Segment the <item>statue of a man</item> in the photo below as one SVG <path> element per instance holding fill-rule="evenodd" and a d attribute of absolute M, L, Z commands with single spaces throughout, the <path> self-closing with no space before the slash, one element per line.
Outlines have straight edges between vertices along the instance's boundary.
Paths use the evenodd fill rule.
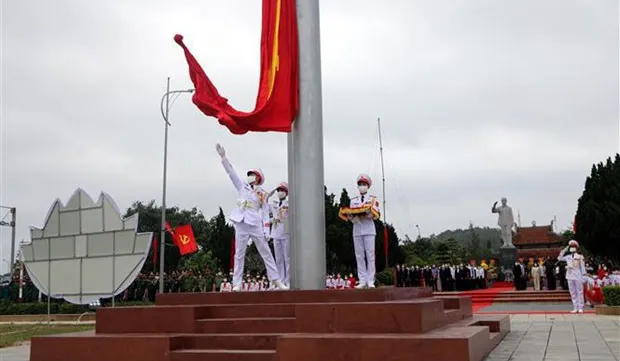
<path fill-rule="evenodd" d="M 512 231 L 514 223 L 514 219 L 512 209 L 511 207 L 507 205 L 507 200 L 505 197 L 501 199 L 501 206 L 496 208 L 497 202 L 495 202 L 491 210 L 492 213 L 498 213 L 498 226 L 500 226 L 501 238 L 503 243 L 502 248 L 514 248 L 512 241 Z"/>

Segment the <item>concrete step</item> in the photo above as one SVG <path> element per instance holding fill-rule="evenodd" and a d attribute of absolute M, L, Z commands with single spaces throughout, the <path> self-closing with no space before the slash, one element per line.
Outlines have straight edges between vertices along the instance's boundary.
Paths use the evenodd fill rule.
<path fill-rule="evenodd" d="M 284 335 L 279 338 L 277 352 L 279 361 L 351 360 L 362 361 L 369 361 L 384 360 L 388 354 L 390 361 L 425 361 L 430 360 L 461 361 L 480 360 L 500 341 L 502 337 L 491 333 L 487 326 L 469 326 L 465 327 L 448 327 L 422 334 L 306 334 Z"/>
<path fill-rule="evenodd" d="M 197 312 L 197 317 L 200 319 L 223 318 L 257 318 L 262 317 L 266 318 L 291 317 L 295 316 L 295 304 L 272 303 L 270 304 L 240 304 L 216 305 L 202 306 Z"/>
<path fill-rule="evenodd" d="M 372 302 L 416 299 L 423 297 L 432 297 L 432 288 L 407 288 L 381 287 L 372 289 L 328 290 L 301 290 L 279 291 L 247 292 L 217 292 L 195 293 L 165 293 L 156 295 L 156 305 L 208 305 L 286 303 L 345 302 Z"/>
<path fill-rule="evenodd" d="M 292 333 L 296 331 L 295 317 L 279 317 L 277 318 L 232 318 L 210 319 L 201 319 L 196 321 L 196 331 L 202 333 L 225 333 L 223 334 L 238 333 L 265 334 L 284 333 Z"/>
<path fill-rule="evenodd" d="M 277 337 L 281 334 L 277 333 L 273 334 L 249 334 L 240 333 L 236 334 L 198 334 L 179 336 L 179 341 L 177 344 L 179 349 L 209 349 L 232 350 L 275 350 Z"/>
<path fill-rule="evenodd" d="M 276 352 L 273 350 L 230 350 L 221 349 L 217 350 L 177 350 L 170 353 L 169 361 L 274 361 Z"/>

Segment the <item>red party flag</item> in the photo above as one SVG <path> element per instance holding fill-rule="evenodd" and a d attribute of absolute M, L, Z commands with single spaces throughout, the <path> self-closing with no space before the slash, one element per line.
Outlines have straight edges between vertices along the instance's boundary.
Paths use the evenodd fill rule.
<path fill-rule="evenodd" d="M 250 131 L 263 132 L 271 131 L 284 132 L 290 132 L 292 123 L 297 114 L 299 106 L 299 70 L 298 35 L 295 0 L 262 0 L 261 61 L 259 87 L 254 110 L 250 112 L 242 112 L 233 108 L 225 97 L 221 96 L 216 88 L 200 65 L 183 42 L 183 36 L 177 34 L 174 38 L 175 42 L 182 47 L 189 67 L 190 78 L 196 88 L 192 99 L 194 103 L 205 115 L 217 118 L 221 124 L 225 126 L 234 134 L 244 134 Z"/>
<path fill-rule="evenodd" d="M 183 255 L 193 253 L 198 250 L 198 246 L 195 239 L 191 225 L 187 224 L 188 225 L 183 225 L 177 226 L 174 230 L 173 238 L 176 244 L 179 248 L 180 254 Z"/>
<path fill-rule="evenodd" d="M 386 260 L 388 260 L 388 230 L 386 225 L 384 225 L 384 253 Z M 388 266 L 387 261 L 385 266 L 386 267 Z"/>
<path fill-rule="evenodd" d="M 236 250 L 235 245 L 235 237 L 233 236 L 231 240 L 230 253 L 230 269 L 233 269 L 234 267 L 234 258 Z"/>

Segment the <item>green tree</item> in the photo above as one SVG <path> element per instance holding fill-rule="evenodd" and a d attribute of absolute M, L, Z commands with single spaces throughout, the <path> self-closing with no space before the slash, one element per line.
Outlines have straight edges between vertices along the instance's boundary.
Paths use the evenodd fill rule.
<path fill-rule="evenodd" d="M 473 259 L 480 260 L 482 253 L 481 240 L 472 223 L 470 221 L 469 230 L 469 237 L 470 237 L 467 251 L 467 255 L 469 259 Z"/>
<path fill-rule="evenodd" d="M 211 251 L 203 249 L 184 258 L 182 262 L 182 266 L 184 270 L 190 272 L 194 276 L 188 278 L 192 284 L 188 286 L 191 289 L 195 289 L 211 291 L 215 280 L 215 275 L 218 269 L 218 264 L 217 260 L 213 255 Z"/>
<path fill-rule="evenodd" d="M 350 201 L 347 191 L 343 189 L 340 196 L 340 203 L 335 202 L 335 194 L 327 194 L 327 188 L 325 188 L 325 211 L 326 233 L 326 264 L 328 272 L 341 272 L 339 273 L 351 272 L 356 268 L 356 264 L 353 246 L 352 227 L 350 223 L 342 220 L 338 216 L 341 205 L 348 206 Z"/>
<path fill-rule="evenodd" d="M 452 259 L 451 255 L 450 248 L 446 242 L 438 242 L 436 248 L 435 258 L 437 263 L 440 264 L 444 264 L 451 263 Z"/>
<path fill-rule="evenodd" d="M 602 162 L 592 166 L 591 173 L 585 182 L 584 190 L 579 200 L 575 219 L 576 223 L 576 232 L 575 236 L 582 246 L 594 255 L 601 256 L 606 256 L 615 261 L 620 260 L 620 154 L 616 154 L 614 161 L 610 156 L 604 164 Z"/>
<path fill-rule="evenodd" d="M 212 251 L 214 256 L 219 262 L 220 269 L 227 270 L 232 269 L 230 260 L 231 258 L 232 243 L 234 240 L 235 235 L 233 226 L 227 223 L 224 213 L 220 206 L 218 214 L 210 219 L 208 223 L 208 240 L 205 245 Z"/>

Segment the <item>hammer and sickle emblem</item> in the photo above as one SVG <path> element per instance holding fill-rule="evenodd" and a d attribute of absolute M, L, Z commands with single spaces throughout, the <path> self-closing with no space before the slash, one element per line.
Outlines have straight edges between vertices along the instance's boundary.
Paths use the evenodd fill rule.
<path fill-rule="evenodd" d="M 180 238 L 180 242 L 184 245 L 189 243 L 190 242 L 190 238 L 186 235 L 180 235 L 179 238 Z"/>

